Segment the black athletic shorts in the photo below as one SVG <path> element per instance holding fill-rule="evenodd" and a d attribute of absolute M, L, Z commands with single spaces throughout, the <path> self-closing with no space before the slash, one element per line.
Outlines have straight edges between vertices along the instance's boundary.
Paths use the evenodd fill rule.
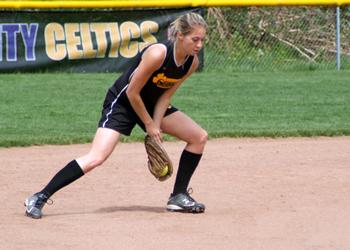
<path fill-rule="evenodd" d="M 100 120 L 97 127 L 109 128 L 121 133 L 121 134 L 129 136 L 131 132 L 137 123 L 145 132 L 145 127 L 143 123 L 135 112 L 130 105 L 127 105 L 120 100 L 118 100 L 118 96 L 116 96 L 113 92 L 109 90 L 106 95 L 103 106 L 102 113 Z M 170 105 L 166 111 L 164 116 L 167 116 L 179 110 L 175 107 Z M 153 111 L 148 110 L 152 118 L 153 115 Z"/>

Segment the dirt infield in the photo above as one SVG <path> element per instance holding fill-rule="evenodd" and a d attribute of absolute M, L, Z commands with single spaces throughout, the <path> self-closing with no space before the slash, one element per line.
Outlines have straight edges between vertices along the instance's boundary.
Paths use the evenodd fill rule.
<path fill-rule="evenodd" d="M 42 188 L 57 171 L 70 160 L 86 152 L 90 145 L 46 146 L 0 149 L 0 193 L 2 197 L 0 231 L 0 249 L 221 249 L 350 249 L 350 137 L 322 138 L 251 139 L 218 139 L 209 141 L 202 161 L 191 182 L 191 186 L 194 190 L 193 197 L 207 205 L 206 213 L 197 215 L 166 212 L 164 208 L 175 178 L 161 183 L 155 180 L 147 170 L 143 145 L 139 143 L 121 143 L 105 164 L 54 195 L 54 205 L 44 207 L 45 217 L 39 221 L 25 217 L 23 203 L 25 197 Z M 184 144 L 179 142 L 166 142 L 165 146 L 176 165 Z"/>

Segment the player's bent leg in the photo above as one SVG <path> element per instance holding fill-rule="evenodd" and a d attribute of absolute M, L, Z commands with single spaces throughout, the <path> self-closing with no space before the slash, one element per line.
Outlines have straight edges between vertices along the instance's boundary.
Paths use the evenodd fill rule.
<path fill-rule="evenodd" d="M 120 133 L 114 130 L 107 128 L 98 128 L 93 141 L 92 146 L 89 153 L 76 159 L 79 165 L 82 169 L 85 174 L 90 171 L 94 168 L 101 165 L 110 155 L 113 151 L 118 142 L 120 135 Z"/>
<path fill-rule="evenodd" d="M 185 114 L 179 111 L 177 111 L 165 117 L 162 122 L 161 127 L 162 131 L 188 143 L 187 144 L 180 158 L 179 166 L 172 194 L 171 194 L 166 207 L 168 211 L 198 213 L 203 213 L 205 210 L 205 205 L 196 201 L 195 199 L 190 196 L 190 193 L 187 189 L 191 178 L 201 158 L 208 137 L 207 132 L 189 117 Z"/>
<path fill-rule="evenodd" d="M 180 111 L 177 111 L 163 118 L 161 126 L 161 130 L 166 133 L 175 137 L 183 141 L 187 142 L 186 149 L 191 152 L 199 154 L 203 153 L 206 142 L 207 142 L 208 136 L 207 132 L 188 116 L 184 113 Z"/>

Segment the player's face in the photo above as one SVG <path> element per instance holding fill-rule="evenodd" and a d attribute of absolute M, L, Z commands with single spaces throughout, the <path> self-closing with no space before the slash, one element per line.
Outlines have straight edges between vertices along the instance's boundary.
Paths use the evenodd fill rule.
<path fill-rule="evenodd" d="M 180 34 L 179 38 L 183 45 L 184 51 L 185 49 L 186 54 L 193 55 L 198 54 L 199 52 L 202 48 L 203 47 L 206 35 L 206 29 L 201 26 L 197 25 L 195 26 L 194 26 L 190 33 L 189 33 L 185 35 Z"/>

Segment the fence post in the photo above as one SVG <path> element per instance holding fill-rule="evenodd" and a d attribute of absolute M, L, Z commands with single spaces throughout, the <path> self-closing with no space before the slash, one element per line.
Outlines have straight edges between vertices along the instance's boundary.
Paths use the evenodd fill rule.
<path fill-rule="evenodd" d="M 341 62 L 340 57 L 341 53 L 340 38 L 340 8 L 338 5 L 336 8 L 336 62 L 337 70 L 340 70 L 341 68 Z"/>

